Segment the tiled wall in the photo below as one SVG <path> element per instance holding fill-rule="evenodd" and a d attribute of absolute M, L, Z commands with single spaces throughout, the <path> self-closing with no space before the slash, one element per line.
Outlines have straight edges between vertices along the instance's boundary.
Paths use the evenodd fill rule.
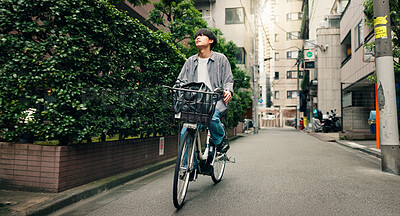
<path fill-rule="evenodd" d="M 164 150 L 164 155 L 159 155 L 159 151 L 160 137 L 156 137 L 141 139 L 134 139 L 128 140 L 81 144 L 69 146 L 47 146 L 28 144 L 15 144 L 0 142 L 0 188 L 5 189 L 14 189 L 32 191 L 55 192 L 59 192 L 97 180 L 117 174 L 128 171 L 171 158 L 176 156 L 178 147 L 177 135 L 173 136 L 168 136 L 164 138 L 165 147 Z M 228 137 L 232 137 L 236 135 L 235 129 L 229 129 L 227 132 Z M 206 134 L 202 132 L 202 140 L 205 140 Z"/>
<path fill-rule="evenodd" d="M 107 142 L 82 144 L 70 146 L 46 146 L 27 144 L 0 143 L 0 188 L 7 189 L 17 189 L 34 191 L 58 192 L 103 178 L 110 176 L 174 157 L 177 152 L 177 136 L 169 136 L 165 138 L 165 144 L 164 155 L 159 156 L 159 145 L 160 137 Z"/>

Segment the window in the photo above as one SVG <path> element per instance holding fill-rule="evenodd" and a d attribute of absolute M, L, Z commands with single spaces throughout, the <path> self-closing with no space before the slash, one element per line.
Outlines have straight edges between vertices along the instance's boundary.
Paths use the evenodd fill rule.
<path fill-rule="evenodd" d="M 279 91 L 275 91 L 274 93 L 274 97 L 275 99 L 279 99 Z"/>
<path fill-rule="evenodd" d="M 298 12 L 293 12 L 295 13 L 290 13 L 286 14 L 286 20 L 288 21 L 301 20 L 302 18 L 302 13 Z"/>
<path fill-rule="evenodd" d="M 287 54 L 287 58 L 290 59 L 297 59 L 298 57 L 298 55 L 299 51 L 288 51 Z"/>
<path fill-rule="evenodd" d="M 279 42 L 279 35 L 277 34 L 274 35 L 274 40 L 275 42 Z"/>
<path fill-rule="evenodd" d="M 297 70 L 290 70 L 292 71 L 287 71 L 287 79 L 297 79 Z M 303 71 L 299 71 L 299 76 L 300 74 L 299 78 L 303 78 L 303 73 L 304 73 Z"/>
<path fill-rule="evenodd" d="M 273 55 L 275 55 L 275 59 L 274 57 L 275 61 L 279 61 L 279 52 L 277 52 Z"/>
<path fill-rule="evenodd" d="M 352 54 L 352 51 L 351 46 L 352 48 L 351 41 L 352 41 L 351 36 L 351 32 L 349 31 L 347 35 L 343 41 L 342 40 L 341 47 L 343 59 L 341 65 L 342 66 L 346 64 L 351 58 Z"/>
<path fill-rule="evenodd" d="M 244 13 L 244 9 L 242 8 L 226 8 L 225 11 L 225 24 L 239 24 L 244 23 L 244 18 L 245 14 Z"/>
<path fill-rule="evenodd" d="M 300 32 L 287 32 L 286 35 L 286 40 L 295 40 L 300 38 Z"/>
<path fill-rule="evenodd" d="M 356 43 L 355 44 L 357 48 L 361 47 L 363 44 L 363 23 L 361 20 L 358 25 L 355 28 Z"/>
<path fill-rule="evenodd" d="M 292 99 L 297 98 L 297 91 L 295 90 L 291 90 L 293 91 L 287 91 L 287 99 Z"/>
<path fill-rule="evenodd" d="M 275 79 L 279 79 L 279 72 L 275 72 L 274 80 Z"/>
<path fill-rule="evenodd" d="M 243 47 L 239 47 L 241 48 L 238 48 L 238 52 L 236 56 L 236 63 L 239 64 L 245 64 L 245 59 L 246 53 L 244 48 Z"/>
<path fill-rule="evenodd" d="M 202 16 L 202 18 L 209 18 L 211 14 L 210 15 L 210 10 L 204 9 L 200 10 L 199 11 L 201 12 Z"/>

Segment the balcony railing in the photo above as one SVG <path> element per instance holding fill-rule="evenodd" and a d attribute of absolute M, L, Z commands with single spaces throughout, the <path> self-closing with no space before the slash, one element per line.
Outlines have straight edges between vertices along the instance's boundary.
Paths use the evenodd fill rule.
<path fill-rule="evenodd" d="M 341 66 L 342 68 L 351 58 L 351 54 L 348 56 L 342 61 Z"/>

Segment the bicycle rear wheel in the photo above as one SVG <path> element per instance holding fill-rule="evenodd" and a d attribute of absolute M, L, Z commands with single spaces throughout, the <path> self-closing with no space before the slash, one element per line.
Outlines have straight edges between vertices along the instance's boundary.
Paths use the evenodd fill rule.
<path fill-rule="evenodd" d="M 226 159 L 225 161 L 226 156 L 225 153 L 223 153 L 215 151 L 214 156 L 214 160 L 213 165 L 214 171 L 211 177 L 212 177 L 213 182 L 216 184 L 220 182 L 224 173 L 225 168 L 226 164 Z"/>
<path fill-rule="evenodd" d="M 175 207 L 179 209 L 183 206 L 185 197 L 187 193 L 189 182 L 189 175 L 193 170 L 194 152 L 193 135 L 187 130 L 184 134 L 181 141 L 180 148 L 178 153 L 175 167 L 173 187 L 173 202 Z"/>

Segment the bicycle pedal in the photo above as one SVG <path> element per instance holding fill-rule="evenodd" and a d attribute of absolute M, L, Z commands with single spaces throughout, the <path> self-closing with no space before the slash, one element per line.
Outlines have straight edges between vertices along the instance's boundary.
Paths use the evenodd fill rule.
<path fill-rule="evenodd" d="M 196 180 L 198 176 L 197 169 L 194 170 L 194 171 L 189 174 L 189 181 L 194 181 L 192 182 L 196 181 Z"/>
<path fill-rule="evenodd" d="M 236 160 L 234 156 L 230 156 L 232 157 L 227 158 L 227 162 L 234 163 L 236 162 Z"/>

